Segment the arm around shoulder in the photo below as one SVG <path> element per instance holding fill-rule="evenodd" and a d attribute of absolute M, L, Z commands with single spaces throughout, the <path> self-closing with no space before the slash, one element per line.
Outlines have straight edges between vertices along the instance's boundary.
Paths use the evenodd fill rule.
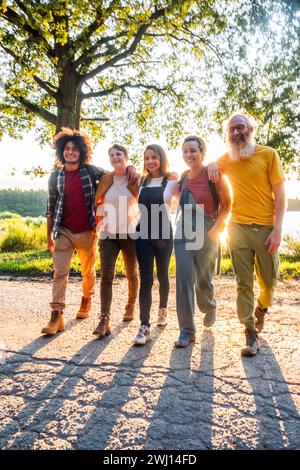
<path fill-rule="evenodd" d="M 216 183 L 219 181 L 221 173 L 220 170 L 220 168 L 217 162 L 212 162 L 207 165 L 207 172 L 209 180 L 210 180 L 215 183 Z"/>

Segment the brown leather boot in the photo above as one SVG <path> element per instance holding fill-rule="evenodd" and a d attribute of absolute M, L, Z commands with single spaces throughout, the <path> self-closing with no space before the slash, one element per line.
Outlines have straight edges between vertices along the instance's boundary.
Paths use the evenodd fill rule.
<path fill-rule="evenodd" d="M 246 341 L 246 345 L 245 347 L 241 349 L 241 354 L 242 356 L 251 357 L 255 356 L 259 348 L 258 347 L 258 336 L 256 330 L 251 329 L 246 327 L 245 331 Z"/>
<path fill-rule="evenodd" d="M 103 315 L 100 317 L 100 321 L 97 326 L 93 332 L 94 335 L 98 335 L 99 337 L 100 338 L 105 337 L 105 336 L 110 334 L 111 332 L 109 325 L 109 317 Z"/>
<path fill-rule="evenodd" d="M 260 333 L 263 329 L 264 328 L 265 316 L 268 312 L 268 309 L 266 308 L 261 308 L 258 306 L 257 305 L 254 312 L 255 320 L 256 318 L 255 326 L 258 332 Z"/>
<path fill-rule="evenodd" d="M 82 297 L 81 304 L 79 310 L 76 315 L 76 318 L 79 319 L 86 319 L 89 315 L 89 313 L 91 309 L 91 297 L 88 298 Z"/>
<path fill-rule="evenodd" d="M 52 309 L 50 323 L 49 321 L 48 325 L 41 330 L 41 333 L 49 335 L 54 335 L 58 332 L 64 330 L 64 325 L 63 312 L 60 310 L 53 310 Z"/>
<path fill-rule="evenodd" d="M 125 308 L 125 312 L 123 317 L 123 321 L 126 322 L 132 321 L 134 317 L 135 304 L 134 303 L 130 303 L 128 302 Z"/>

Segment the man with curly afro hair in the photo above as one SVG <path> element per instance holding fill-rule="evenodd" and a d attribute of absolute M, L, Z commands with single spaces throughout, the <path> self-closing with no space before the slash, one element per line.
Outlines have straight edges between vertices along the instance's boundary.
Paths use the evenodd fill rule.
<path fill-rule="evenodd" d="M 72 256 L 76 250 L 81 263 L 82 285 L 83 294 L 80 307 L 76 315 L 76 319 L 84 319 L 88 317 L 91 309 L 91 297 L 94 293 L 94 288 L 96 276 L 95 269 L 97 254 L 98 237 L 96 231 L 96 220 L 94 208 L 95 189 L 105 171 L 91 164 L 92 158 L 92 151 L 90 139 L 86 134 L 80 131 L 67 128 L 63 128 L 54 137 L 52 146 L 55 150 L 56 160 L 55 164 L 56 168 L 50 175 L 48 187 L 47 215 L 47 232 L 48 250 L 53 254 L 54 274 L 52 286 L 51 317 L 47 326 L 42 329 L 42 334 L 53 335 L 64 329 L 63 311 L 66 305 L 65 301 L 70 265 Z M 134 168 L 129 171 L 130 175 L 135 175 Z"/>

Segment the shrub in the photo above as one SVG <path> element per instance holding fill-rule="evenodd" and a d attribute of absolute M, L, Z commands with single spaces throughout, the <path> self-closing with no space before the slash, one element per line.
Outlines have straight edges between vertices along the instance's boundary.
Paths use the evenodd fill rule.
<path fill-rule="evenodd" d="M 284 237 L 285 246 L 290 254 L 292 254 L 298 257 L 300 257 L 300 241 L 299 237 L 297 240 L 293 235 L 289 234 L 286 234 Z"/>
<path fill-rule="evenodd" d="M 36 249 L 45 248 L 46 242 L 46 226 L 45 222 L 38 223 L 34 220 L 28 222 L 21 219 L 12 220 L 8 220 L 4 226 L 2 224 L 2 236 L 0 242 L 0 252 L 20 252 L 32 249 Z"/>
<path fill-rule="evenodd" d="M 6 211 L 7 212 L 0 212 L 0 220 L 15 219 L 17 219 L 21 220 L 22 218 L 19 214 Z"/>

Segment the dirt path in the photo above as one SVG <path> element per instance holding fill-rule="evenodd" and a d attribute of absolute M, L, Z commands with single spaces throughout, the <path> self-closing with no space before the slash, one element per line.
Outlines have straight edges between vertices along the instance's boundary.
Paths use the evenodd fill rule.
<path fill-rule="evenodd" d="M 112 334 L 103 341 L 95 340 L 91 332 L 96 323 L 100 297 L 96 296 L 91 317 L 82 321 L 75 321 L 74 315 L 81 298 L 80 281 L 71 279 L 68 290 L 68 307 L 65 313 L 66 331 L 52 338 L 40 337 L 40 329 L 48 321 L 51 281 L 0 280 L 0 350 L 0 363 L 0 449 L 27 449 L 193 449 L 300 448 L 300 366 L 299 339 L 300 287 L 297 281 L 280 282 L 276 294 L 275 302 L 260 341 L 260 351 L 254 359 L 240 359 L 240 348 L 244 343 L 243 333 L 235 312 L 235 279 L 220 277 L 215 282 L 218 305 L 218 319 L 211 331 L 202 329 L 202 315 L 197 311 L 197 337 L 195 345 L 182 350 L 173 349 L 173 343 L 178 334 L 173 279 L 169 305 L 170 319 L 166 328 L 160 329 L 155 326 L 157 306 L 157 291 L 154 296 L 152 339 L 144 348 L 133 348 L 131 341 L 138 327 L 138 317 L 128 326 L 121 321 L 126 298 L 126 283 L 123 278 L 115 281 L 112 321 Z"/>

